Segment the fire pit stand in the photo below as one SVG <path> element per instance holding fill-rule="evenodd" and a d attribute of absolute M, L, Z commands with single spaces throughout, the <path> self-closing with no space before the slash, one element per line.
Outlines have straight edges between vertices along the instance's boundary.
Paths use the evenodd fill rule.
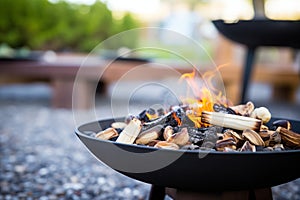
<path fill-rule="evenodd" d="M 218 199 L 227 200 L 271 200 L 273 199 L 272 194 L 271 188 L 267 188 L 251 190 L 231 191 L 223 191 L 217 192 L 219 191 L 211 192 L 201 192 L 189 191 L 171 188 L 167 188 L 159 186 L 152 185 L 151 190 L 149 196 L 149 200 L 162 200 L 166 197 L 164 196 L 167 195 L 174 199 L 179 200 L 199 200 L 197 199 L 216 200 Z"/>

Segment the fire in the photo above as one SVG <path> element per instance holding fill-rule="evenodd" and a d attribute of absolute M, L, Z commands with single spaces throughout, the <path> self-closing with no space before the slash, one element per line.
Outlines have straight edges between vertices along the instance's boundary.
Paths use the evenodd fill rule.
<path fill-rule="evenodd" d="M 229 102 L 224 95 L 213 86 L 212 81 L 215 74 L 215 70 L 211 71 L 207 71 L 207 72 L 203 74 L 202 79 L 207 84 L 201 84 L 197 83 L 196 72 L 194 68 L 193 72 L 184 74 L 181 76 L 180 80 L 184 80 L 188 83 L 187 94 L 191 88 L 194 98 L 189 97 L 188 98 L 189 94 L 180 101 L 189 106 L 189 111 L 187 114 L 190 119 L 194 122 L 196 127 L 202 127 L 206 125 L 201 122 L 201 115 L 202 111 L 206 111 L 213 112 L 213 107 L 215 103 L 221 104 L 228 107 Z M 216 69 L 219 70 L 221 66 Z"/>
<path fill-rule="evenodd" d="M 180 118 L 177 116 L 175 112 L 172 114 L 174 118 L 177 122 L 177 123 L 180 127 L 182 123 Z"/>

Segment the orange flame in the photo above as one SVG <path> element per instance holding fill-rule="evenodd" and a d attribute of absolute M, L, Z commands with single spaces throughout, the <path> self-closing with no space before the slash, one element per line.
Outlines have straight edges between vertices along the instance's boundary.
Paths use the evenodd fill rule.
<path fill-rule="evenodd" d="M 189 87 L 187 91 L 188 93 L 191 88 L 195 98 L 186 97 L 182 99 L 182 103 L 189 105 L 189 110 L 188 117 L 194 122 L 196 127 L 202 127 L 206 125 L 201 122 L 201 115 L 202 111 L 214 111 L 212 106 L 216 103 L 226 106 L 230 103 L 222 93 L 222 92 L 216 89 L 213 85 L 213 80 L 214 76 L 219 69 L 225 65 L 219 66 L 216 70 L 208 71 L 203 74 L 202 78 L 208 86 L 206 86 L 203 84 L 200 86 L 197 82 L 195 69 L 190 73 L 183 74 L 180 78 L 180 81 L 184 79 L 187 83 Z"/>
<path fill-rule="evenodd" d="M 180 119 L 176 114 L 174 111 L 172 114 L 174 119 L 177 121 L 178 126 L 181 126 L 182 123 Z"/>

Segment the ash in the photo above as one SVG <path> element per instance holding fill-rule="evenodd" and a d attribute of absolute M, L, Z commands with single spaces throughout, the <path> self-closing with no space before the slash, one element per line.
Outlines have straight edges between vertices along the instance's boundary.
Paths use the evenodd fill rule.
<path fill-rule="evenodd" d="M 41 96 L 27 96 L 23 93 L 19 96 L 16 94 L 11 95 L 0 91 L 0 200 L 33 199 L 47 200 L 58 199 L 85 199 L 89 200 L 96 199 L 147 199 L 150 189 L 150 185 L 127 177 L 118 173 L 100 162 L 90 154 L 74 133 L 75 126 L 73 119 L 72 111 L 63 109 L 52 109 L 50 106 L 50 100 L 47 91 Z M 300 179 L 278 186 L 272 188 L 274 200 L 300 199 Z M 106 103 L 106 99 L 100 99 L 100 103 L 97 109 L 101 110 L 102 117 L 109 117 L 109 107 Z M 35 86 L 29 90 L 31 93 L 36 94 Z M 25 91 L 22 86 L 20 91 Z"/>

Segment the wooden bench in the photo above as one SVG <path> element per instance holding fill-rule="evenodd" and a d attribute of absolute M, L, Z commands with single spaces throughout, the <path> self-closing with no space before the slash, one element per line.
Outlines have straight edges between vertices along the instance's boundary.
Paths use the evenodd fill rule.
<path fill-rule="evenodd" d="M 29 79 L 43 79 L 49 82 L 53 89 L 52 105 L 56 108 L 72 108 L 72 99 L 75 108 L 86 109 L 90 108 L 94 103 L 92 99 L 95 94 L 95 81 L 99 81 L 99 74 L 103 73 L 100 81 L 109 84 L 120 79 L 125 74 L 137 66 L 146 65 L 143 69 L 143 73 L 133 73 L 128 78 L 134 80 L 144 80 L 148 78 L 152 80 L 165 78 L 173 75 L 191 72 L 191 67 L 176 65 L 172 64 L 173 71 L 169 68 L 162 65 L 152 63 L 121 61 L 112 62 L 107 60 L 95 59 L 89 59 L 89 62 L 85 62 L 85 55 L 76 56 L 70 55 L 60 55 L 54 62 L 36 61 L 0 61 L 0 83 L 7 83 L 4 80 L 12 79 L 18 77 Z M 277 69 L 276 70 L 263 67 L 257 67 L 253 77 L 254 81 L 267 83 L 272 85 L 274 89 L 274 94 L 276 98 L 283 97 L 291 101 L 295 100 L 295 96 L 296 90 L 300 82 L 297 71 Z M 237 66 L 229 66 L 221 69 L 220 73 L 223 79 L 227 96 L 234 104 L 239 103 L 240 85 L 240 76 L 242 68 Z M 80 80 L 76 80 L 77 88 L 73 94 L 74 81 L 79 70 L 81 70 Z M 84 61 L 84 66 L 80 67 Z"/>
<path fill-rule="evenodd" d="M 290 48 L 281 48 L 276 48 L 277 56 L 272 60 L 266 63 L 268 61 L 260 62 L 258 58 L 253 67 L 252 75 L 249 82 L 252 83 L 265 83 L 270 85 L 272 90 L 272 99 L 281 101 L 282 100 L 290 102 L 296 102 L 296 93 L 299 86 L 300 73 L 299 62 L 297 67 L 292 65 L 296 65 Z M 236 74 L 239 76 L 238 85 L 228 83 L 227 90 L 227 95 L 235 102 L 240 102 L 241 93 L 242 87 L 242 79 L 244 67 L 243 53 L 246 53 L 246 49 L 245 46 L 231 41 L 220 34 L 219 34 L 217 38 L 217 42 L 215 44 L 215 55 L 214 59 L 218 64 L 222 64 L 226 63 L 231 66 L 224 69 L 223 75 L 230 73 Z M 264 46 L 263 50 L 267 50 L 268 48 Z M 225 83 L 230 80 L 224 79 Z"/>
<path fill-rule="evenodd" d="M 252 83 L 263 83 L 267 84 L 271 86 L 272 94 L 272 99 L 275 100 L 288 102 L 293 104 L 296 100 L 296 96 L 297 90 L 300 84 L 300 76 L 299 72 L 295 69 L 289 68 L 290 67 L 275 68 L 271 66 L 261 65 L 256 65 L 253 70 L 253 74 L 251 80 Z M 222 69 L 221 71 L 226 89 L 226 95 L 230 98 L 234 104 L 240 102 L 241 85 L 242 81 L 241 79 L 243 67 L 239 66 L 232 66 L 226 69 Z M 239 77 L 231 82 L 230 76 L 234 76 Z M 258 97 L 261 94 L 257 94 Z"/>

